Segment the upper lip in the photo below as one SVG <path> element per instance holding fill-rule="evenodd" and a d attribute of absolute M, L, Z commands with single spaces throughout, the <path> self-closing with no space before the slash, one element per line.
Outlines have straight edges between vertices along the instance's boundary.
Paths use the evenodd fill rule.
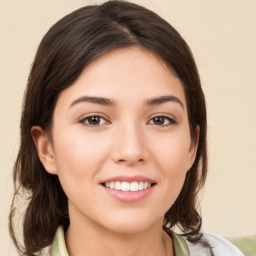
<path fill-rule="evenodd" d="M 99 183 L 104 183 L 117 181 L 124 182 L 143 182 L 156 183 L 156 181 L 154 181 L 154 180 L 144 176 L 138 175 L 134 176 L 130 176 L 120 175 L 119 176 L 115 176 L 104 180 L 101 182 Z"/>

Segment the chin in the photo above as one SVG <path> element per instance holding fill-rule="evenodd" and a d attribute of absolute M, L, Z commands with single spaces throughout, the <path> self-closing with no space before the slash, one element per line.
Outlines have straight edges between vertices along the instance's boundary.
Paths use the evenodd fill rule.
<path fill-rule="evenodd" d="M 113 217 L 112 216 L 111 221 L 107 222 L 107 219 L 105 219 L 104 226 L 109 230 L 115 233 L 122 234 L 128 234 L 126 235 L 137 234 L 142 233 L 158 225 L 162 227 L 162 218 L 154 219 L 156 218 L 149 218 L 144 215 L 140 215 L 138 216 L 131 216 L 123 217 L 125 216 Z"/>

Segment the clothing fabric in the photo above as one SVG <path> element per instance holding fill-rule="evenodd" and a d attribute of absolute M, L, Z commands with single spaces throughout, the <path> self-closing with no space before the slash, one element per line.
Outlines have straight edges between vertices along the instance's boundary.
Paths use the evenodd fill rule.
<path fill-rule="evenodd" d="M 196 243 L 195 244 L 188 241 L 187 242 L 188 247 L 190 252 L 190 255 L 203 256 L 209 255 L 220 256 L 244 256 L 244 254 L 236 247 L 230 242 L 223 238 L 223 237 L 207 233 L 204 233 L 201 239 Z"/>
<path fill-rule="evenodd" d="M 173 232 L 169 232 L 171 237 L 174 245 L 175 256 L 244 256 L 240 250 L 238 249 L 228 241 L 223 238 L 222 237 L 210 234 L 203 234 L 202 238 L 196 243 L 192 243 L 188 241 L 182 237 Z M 52 246 L 49 249 L 49 253 L 43 255 L 58 256 L 69 256 L 66 247 L 65 242 L 64 231 L 61 225 L 57 230 L 55 236 Z"/>

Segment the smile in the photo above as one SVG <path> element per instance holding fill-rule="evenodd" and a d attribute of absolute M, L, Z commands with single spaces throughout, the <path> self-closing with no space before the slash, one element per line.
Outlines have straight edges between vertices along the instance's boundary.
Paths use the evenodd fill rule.
<path fill-rule="evenodd" d="M 112 182 L 108 182 L 101 184 L 104 186 L 111 189 L 115 190 L 129 192 L 127 191 L 135 192 L 144 190 L 150 188 L 155 183 L 145 182 L 141 182 L 143 181 L 138 182 L 136 181 L 132 182 L 118 181 L 110 181 Z"/>
<path fill-rule="evenodd" d="M 100 184 L 106 193 L 116 200 L 120 201 L 124 203 L 135 203 L 140 201 L 149 196 L 154 191 L 157 184 L 157 182 L 148 177 L 147 177 L 139 175 L 132 176 L 120 175 L 118 176 L 112 177 L 102 181 Z"/>

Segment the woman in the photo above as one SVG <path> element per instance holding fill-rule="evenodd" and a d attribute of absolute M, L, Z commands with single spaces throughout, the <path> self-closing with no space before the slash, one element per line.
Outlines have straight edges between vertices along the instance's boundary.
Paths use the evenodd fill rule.
<path fill-rule="evenodd" d="M 154 13 L 140 6 L 123 1 L 110 1 L 98 6 L 87 6 L 68 15 L 55 24 L 44 37 L 39 47 L 31 70 L 26 91 L 21 122 L 21 144 L 14 170 L 14 181 L 17 186 L 10 216 L 10 225 L 11 235 L 19 251 L 24 255 L 121 255 L 234 255 L 242 255 L 238 250 L 222 238 L 201 233 L 201 217 L 197 210 L 197 194 L 204 184 L 207 171 L 206 136 L 206 114 L 205 103 L 196 66 L 189 47 L 174 28 Z M 24 234 L 24 249 L 19 245 L 16 239 L 13 224 L 15 213 L 15 200 L 21 189 L 30 199 L 25 215 L 23 226 Z M 175 226 L 179 227 L 183 236 L 176 235 L 172 230 Z"/>

